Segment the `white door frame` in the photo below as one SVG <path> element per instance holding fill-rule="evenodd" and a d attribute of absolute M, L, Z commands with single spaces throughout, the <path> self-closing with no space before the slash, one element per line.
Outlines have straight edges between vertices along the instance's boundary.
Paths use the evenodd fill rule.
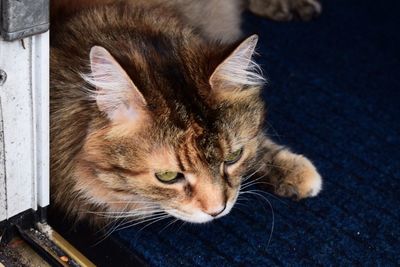
<path fill-rule="evenodd" d="M 36 210 L 38 205 L 45 208 L 49 203 L 49 31 L 26 39 L 11 42 L 7 42 L 0 39 L 0 69 L 6 73 L 7 78 L 0 81 L 0 218 L 0 222 L 28 209 Z"/>

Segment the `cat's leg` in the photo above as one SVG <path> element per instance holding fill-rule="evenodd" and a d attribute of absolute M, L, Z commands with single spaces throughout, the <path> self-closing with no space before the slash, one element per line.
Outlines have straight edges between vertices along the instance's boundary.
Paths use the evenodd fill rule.
<path fill-rule="evenodd" d="M 276 144 L 267 138 L 265 138 L 262 144 L 261 153 L 261 164 L 259 173 L 265 183 L 271 187 L 278 196 L 289 197 L 299 199 L 316 196 L 320 191 L 322 187 L 322 181 L 321 177 L 310 160 L 303 156 L 292 152 L 285 147 Z"/>
<path fill-rule="evenodd" d="M 249 0 L 249 10 L 255 14 L 279 21 L 287 21 L 292 20 L 295 16 L 303 20 L 309 20 L 317 16 L 321 13 L 322 9 L 321 5 L 318 0 Z"/>

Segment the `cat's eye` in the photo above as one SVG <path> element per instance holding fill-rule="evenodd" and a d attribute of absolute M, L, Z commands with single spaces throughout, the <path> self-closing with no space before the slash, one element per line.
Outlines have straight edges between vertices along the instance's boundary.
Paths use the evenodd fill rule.
<path fill-rule="evenodd" d="M 156 178 L 160 181 L 164 183 L 173 183 L 185 177 L 184 176 L 182 173 L 170 171 L 162 171 L 164 172 L 159 172 L 155 173 Z"/>
<path fill-rule="evenodd" d="M 231 165 L 235 163 L 241 158 L 243 150 L 243 148 L 241 148 L 227 155 L 224 162 L 227 165 Z"/>

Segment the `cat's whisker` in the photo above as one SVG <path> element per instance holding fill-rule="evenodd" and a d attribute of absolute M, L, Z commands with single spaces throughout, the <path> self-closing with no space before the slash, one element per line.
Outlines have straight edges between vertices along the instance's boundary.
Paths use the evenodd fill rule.
<path fill-rule="evenodd" d="M 263 175 L 258 177 L 252 180 L 248 181 L 247 181 L 244 183 L 242 183 L 241 188 L 242 190 L 245 186 L 246 187 L 250 184 L 254 182 L 256 182 L 265 177 L 267 174 L 265 174 Z M 269 183 L 267 182 L 266 182 L 264 183 Z M 272 184 L 271 184 L 272 186 L 274 185 Z"/>
<path fill-rule="evenodd" d="M 172 216 L 168 214 L 167 217 L 164 217 L 156 220 L 146 225 L 140 229 L 137 233 L 137 235 L 139 235 L 141 231 L 142 231 L 146 228 L 155 223 L 170 217 Z"/>
<path fill-rule="evenodd" d="M 177 219 L 175 219 L 169 223 L 159 231 L 159 234 L 161 234 L 161 232 L 168 228 L 170 226 L 177 222 L 179 219 L 175 218 Z"/>
<path fill-rule="evenodd" d="M 104 223 L 106 224 L 97 231 L 96 230 L 96 234 L 104 231 L 108 232 L 106 230 L 107 228 L 111 228 L 115 226 L 118 222 L 118 220 L 110 220 L 113 218 L 105 217 L 103 215 L 103 217 L 108 219 L 110 221 L 106 223 Z M 111 227 L 109 226 L 112 225 Z"/>
<path fill-rule="evenodd" d="M 262 165 L 260 166 L 254 171 L 250 174 L 245 176 L 243 180 L 241 181 L 244 182 L 249 179 L 258 172 L 260 171 L 263 166 Z"/>
<path fill-rule="evenodd" d="M 269 187 L 270 183 L 265 182 L 261 181 L 255 181 L 257 182 L 253 182 L 246 185 L 242 187 L 241 186 L 241 190 L 244 190 L 255 185 L 261 184 L 268 185 Z"/>
<path fill-rule="evenodd" d="M 161 210 L 159 207 L 144 207 L 135 209 L 130 210 L 112 211 L 81 211 L 84 212 L 94 214 L 126 214 L 138 212 L 138 211 Z"/>
<path fill-rule="evenodd" d="M 246 186 L 251 183 L 255 181 L 257 181 L 263 178 L 265 176 L 261 176 L 259 177 L 258 177 L 254 179 L 248 181 L 242 182 L 241 187 L 242 189 L 244 185 L 245 186 Z"/>
<path fill-rule="evenodd" d="M 271 197 L 272 197 L 277 200 L 286 205 L 287 205 L 289 204 L 282 199 L 268 192 L 261 190 L 253 189 L 251 190 L 250 190 L 239 192 L 239 196 L 245 194 L 249 193 L 250 192 L 255 192 L 259 194 L 266 194 Z"/>
<path fill-rule="evenodd" d="M 122 215 L 124 210 L 127 209 L 130 204 L 130 202 L 127 202 L 125 205 L 124 209 L 123 209 L 119 212 L 118 216 L 121 216 Z"/>
<path fill-rule="evenodd" d="M 122 222 L 117 220 L 113 220 L 108 224 L 103 227 L 103 231 L 108 228 L 109 228 L 104 234 L 102 238 L 97 242 L 93 245 L 95 246 L 99 244 L 111 235 L 115 228 L 119 226 Z M 110 228 L 109 225 L 112 224 L 112 225 Z"/>
<path fill-rule="evenodd" d="M 123 218 L 140 218 L 138 219 L 145 217 L 149 215 L 154 215 L 163 213 L 165 211 L 159 210 L 161 211 L 157 211 L 139 212 L 127 214 L 125 214 L 110 216 L 105 216 L 104 214 L 104 217 L 111 218 L 116 218 L 114 219 Z"/>
<path fill-rule="evenodd" d="M 174 209 L 160 209 L 156 210 L 153 210 L 141 212 L 137 212 L 133 211 L 133 212 L 128 214 L 124 214 L 123 218 L 135 218 L 136 216 L 137 220 L 140 220 L 145 219 L 152 216 L 156 215 L 169 214 L 166 212 L 171 211 Z"/>
<path fill-rule="evenodd" d="M 113 220 L 114 222 L 111 227 L 107 230 L 104 236 L 103 240 L 105 239 L 112 234 L 115 230 L 116 229 L 122 224 L 125 223 L 125 222 L 127 218 L 121 218 L 123 219 Z"/>
<path fill-rule="evenodd" d="M 108 228 L 111 223 L 112 223 L 112 227 L 110 229 L 117 227 L 119 226 L 115 224 L 119 223 L 118 222 L 117 220 L 115 220 L 111 221 L 112 222 L 106 224 L 101 230 L 103 231 L 107 228 Z M 108 219 L 113 218 L 109 216 L 102 216 L 105 217 Z M 125 208 L 129 205 L 129 201 L 127 204 L 126 202 Z M 117 212 L 118 215 L 122 214 L 120 213 L 122 212 Z M 101 216 L 99 214 L 99 213 L 95 215 Z M 106 235 L 107 237 L 107 234 Z"/>
<path fill-rule="evenodd" d="M 142 210 L 161 210 L 161 209 L 160 205 L 151 205 L 141 206 L 136 208 L 130 209 L 128 209 L 128 206 L 132 203 L 127 202 L 126 203 L 125 207 L 120 209 L 121 210 L 114 210 L 110 211 L 106 210 L 102 211 L 81 210 L 79 210 L 79 212 L 83 212 L 97 214 L 112 214 L 127 213 Z"/>
<path fill-rule="evenodd" d="M 281 136 L 280 135 L 272 125 L 270 122 L 267 121 L 265 122 L 269 125 L 263 129 L 264 132 L 268 134 L 266 135 L 270 136 L 274 136 L 278 137 L 279 141 L 281 138 Z M 272 131 L 275 133 L 273 135 L 269 134 L 267 132 L 269 128 L 273 130 Z"/>
<path fill-rule="evenodd" d="M 254 185 L 261 184 L 267 185 L 270 186 L 274 187 L 276 186 L 272 184 L 267 182 L 261 181 L 256 181 L 249 183 L 242 187 L 240 188 L 243 190 Z"/>
<path fill-rule="evenodd" d="M 248 201 L 249 201 L 249 198 L 244 197 L 243 195 L 239 195 L 237 199 L 236 203 L 242 203 L 240 202 L 241 200 Z"/>
<path fill-rule="evenodd" d="M 158 209 L 157 210 L 153 209 L 148 209 L 150 210 L 136 210 L 129 212 L 86 212 L 89 213 L 94 214 L 101 217 L 112 218 L 120 218 L 133 217 L 137 217 L 149 214 L 155 214 L 164 212 L 166 210 L 162 210 Z"/>
<path fill-rule="evenodd" d="M 119 204 L 129 203 L 132 204 L 149 204 L 158 205 L 153 201 L 132 201 L 130 200 L 126 201 L 120 200 L 122 201 L 109 201 L 106 203 Z"/>
<path fill-rule="evenodd" d="M 236 209 L 244 213 L 245 213 L 245 210 L 248 209 L 248 206 L 247 206 L 242 203 L 241 204 L 243 205 L 235 207 Z M 245 209 L 240 208 L 242 207 Z"/>
<path fill-rule="evenodd" d="M 184 221 L 180 221 L 182 222 L 180 226 L 177 231 L 178 233 L 182 228 L 182 227 L 188 222 Z"/>
<path fill-rule="evenodd" d="M 123 228 L 118 228 L 118 230 L 121 230 L 127 228 L 144 223 L 160 218 L 169 216 L 169 215 L 165 213 L 161 213 L 163 214 L 159 214 L 145 217 L 131 219 L 119 225 L 119 227 L 123 226 Z M 128 225 L 130 226 L 127 226 Z"/>
<path fill-rule="evenodd" d="M 127 202 L 124 209 L 125 209 L 130 205 L 129 201 L 128 204 Z M 115 230 L 119 225 L 121 224 L 117 224 L 115 227 Z M 119 214 L 119 216 L 122 215 L 122 210 Z M 125 219 L 122 219 L 123 222 Z"/>
<path fill-rule="evenodd" d="M 163 213 L 164 214 L 159 214 L 151 216 L 146 217 L 148 218 L 138 220 L 137 222 L 137 219 L 132 219 L 128 221 L 125 221 L 126 217 L 121 220 L 120 221 L 116 220 L 113 222 L 114 224 L 105 234 L 102 239 L 98 241 L 95 245 L 96 245 L 103 241 L 116 231 L 122 230 L 139 224 L 147 222 L 151 222 L 152 220 L 156 220 L 160 218 L 164 219 L 165 218 L 169 217 L 171 215 L 167 214 Z M 132 225 L 132 222 L 136 222 L 134 223 Z"/>
<path fill-rule="evenodd" d="M 133 223 L 127 225 L 123 227 L 117 229 L 118 231 L 131 227 L 144 223 L 146 223 L 151 222 L 145 226 L 145 227 L 140 229 L 138 232 L 138 233 L 144 229 L 144 228 L 150 226 L 150 225 L 155 223 L 161 220 L 171 217 L 172 216 L 168 214 L 165 214 L 150 218 L 144 220 L 136 221 Z"/>
<path fill-rule="evenodd" d="M 273 207 L 271 202 L 263 195 L 257 192 L 252 191 L 254 190 L 248 190 L 250 191 L 241 192 L 244 194 L 248 194 L 256 196 L 261 197 L 262 200 L 266 200 L 264 201 L 269 205 L 271 212 L 272 216 L 271 220 L 271 229 L 269 237 L 267 244 L 267 249 L 269 246 L 272 238 L 273 230 L 274 232 L 275 222 L 275 216 Z"/>
<path fill-rule="evenodd" d="M 246 214 L 250 207 L 250 203 L 252 203 L 252 199 L 250 198 L 244 197 L 243 195 L 239 195 L 237 201 L 235 205 L 235 207 L 237 203 L 238 204 L 242 207 L 236 207 L 237 209 Z M 243 207 L 244 207 L 244 209 L 240 208 Z"/>
<path fill-rule="evenodd" d="M 257 173 L 264 167 L 265 167 L 264 165 L 271 167 L 273 167 L 288 171 L 290 171 L 289 172 L 293 170 L 293 168 L 287 168 L 279 165 L 273 164 L 266 162 L 264 162 L 257 170 L 252 172 L 251 174 L 244 176 L 243 180 L 242 178 L 242 183 L 248 180 Z M 265 173 L 262 177 L 266 176 L 266 174 Z"/>
<path fill-rule="evenodd" d="M 148 204 L 144 203 L 143 205 L 135 205 L 138 203 L 134 203 L 126 202 L 125 205 L 126 203 L 125 207 L 120 209 L 120 211 L 127 212 L 131 211 L 132 210 L 149 209 L 149 208 L 154 209 L 160 209 L 160 205 L 156 204 Z M 107 212 L 120 212 L 117 210 L 115 211 L 104 211 Z M 121 202 L 121 204 L 125 204 L 123 203 Z M 110 203 L 112 202 L 107 202 Z"/>
<path fill-rule="evenodd" d="M 235 206 L 232 208 L 236 208 L 240 210 L 241 210 L 240 207 L 241 206 L 247 208 L 247 205 L 243 203 L 239 202 L 236 202 Z"/>

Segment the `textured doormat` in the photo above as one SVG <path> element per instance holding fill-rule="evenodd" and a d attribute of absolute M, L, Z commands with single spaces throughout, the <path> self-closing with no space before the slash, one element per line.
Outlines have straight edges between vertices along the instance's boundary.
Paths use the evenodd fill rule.
<path fill-rule="evenodd" d="M 323 1 L 324 11 L 320 18 L 312 22 L 275 23 L 247 14 L 245 27 L 248 33 L 257 32 L 260 36 L 259 59 L 269 80 L 264 92 L 269 114 L 269 133 L 276 141 L 291 146 L 293 150 L 309 156 L 317 165 L 325 180 L 323 193 L 316 198 L 298 202 L 283 200 L 264 194 L 271 204 L 275 215 L 273 232 L 271 236 L 273 213 L 268 203 L 263 199 L 252 196 L 234 209 L 230 215 L 213 223 L 204 225 L 193 225 L 177 222 L 163 229 L 169 221 L 157 223 L 143 229 L 144 224 L 116 232 L 113 237 L 144 259 L 152 266 L 313 266 L 317 265 L 332 266 L 396 266 L 400 265 L 400 118 L 400 1 L 352 0 Z"/>

